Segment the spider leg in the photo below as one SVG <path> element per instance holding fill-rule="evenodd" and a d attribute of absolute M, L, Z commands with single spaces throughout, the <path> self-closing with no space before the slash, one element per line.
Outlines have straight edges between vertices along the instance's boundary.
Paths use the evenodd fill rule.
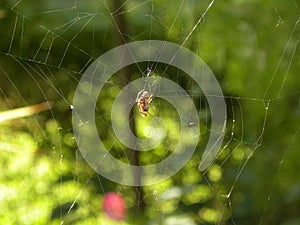
<path fill-rule="evenodd" d="M 148 104 L 150 104 L 151 103 L 153 99 L 152 100 L 153 95 L 151 94 L 148 100 Z"/>
<path fill-rule="evenodd" d="M 138 92 L 137 96 L 139 96 L 146 90 L 144 89 L 143 89 L 139 92 Z"/>
<path fill-rule="evenodd" d="M 146 90 L 144 89 L 142 89 L 142 90 L 138 92 L 135 102 L 137 103 L 139 99 L 141 96 L 140 96 L 143 92 L 144 91 Z"/>

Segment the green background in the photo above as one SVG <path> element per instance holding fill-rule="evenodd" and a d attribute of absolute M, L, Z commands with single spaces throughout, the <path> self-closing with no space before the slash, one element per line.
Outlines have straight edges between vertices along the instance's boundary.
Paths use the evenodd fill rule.
<path fill-rule="evenodd" d="M 300 225 L 300 137 L 299 133 L 300 111 L 300 66 L 299 37 L 300 2 L 296 0 L 254 0 L 250 1 L 236 0 L 212 1 L 202 0 L 171 1 L 161 0 L 137 1 L 95 1 L 36 1 L 30 0 L 15 1 L 1 0 L 0 8 L 0 110 L 4 111 L 48 101 L 53 103 L 53 109 L 35 115 L 2 122 L 0 126 L 0 224 L 166 224 L 261 224 Z M 158 162 L 170 154 L 178 141 L 180 129 L 178 113 L 168 102 L 154 97 L 149 112 L 165 121 L 167 132 L 164 142 L 151 152 L 137 154 L 127 149 L 114 135 L 110 119 L 110 110 L 116 96 L 126 83 L 139 78 L 149 65 L 153 70 L 153 76 L 163 76 L 181 85 L 191 96 L 198 110 L 201 130 L 200 141 L 193 157 L 178 173 L 161 183 L 140 188 L 120 185 L 107 180 L 96 173 L 85 161 L 76 146 L 71 122 L 72 114 L 71 106 L 76 87 L 86 68 L 98 57 L 111 49 L 124 43 L 146 39 L 164 40 L 184 46 L 200 56 L 214 73 L 224 93 L 228 113 L 225 139 L 221 153 L 211 167 L 202 173 L 197 170 L 210 131 L 210 118 L 209 107 L 201 90 L 190 77 L 174 68 L 152 62 L 130 66 L 113 76 L 99 96 L 96 109 L 96 119 L 99 135 L 111 154 L 123 162 L 146 165 Z M 127 207 L 126 221 L 117 222 L 108 218 L 102 210 L 101 202 L 104 194 L 110 191 L 118 192 L 124 197 Z M 130 119 L 138 137 L 147 138 L 147 127 L 152 117 L 142 118 L 135 106 Z M 160 87 L 151 77 L 148 81 L 153 89 Z M 134 101 L 136 96 L 132 96 L 128 101 Z"/>

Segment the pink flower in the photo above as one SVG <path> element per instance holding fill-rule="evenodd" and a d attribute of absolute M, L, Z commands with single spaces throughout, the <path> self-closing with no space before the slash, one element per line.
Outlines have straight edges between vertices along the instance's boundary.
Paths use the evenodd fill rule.
<path fill-rule="evenodd" d="M 111 218 L 115 220 L 122 220 L 125 218 L 126 210 L 125 202 L 122 196 L 115 192 L 110 192 L 106 194 L 105 193 L 103 200 L 103 209 L 106 215 Z"/>

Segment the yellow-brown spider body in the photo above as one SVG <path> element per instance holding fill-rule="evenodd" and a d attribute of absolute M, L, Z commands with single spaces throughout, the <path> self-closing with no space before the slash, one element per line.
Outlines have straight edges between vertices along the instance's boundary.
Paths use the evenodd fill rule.
<path fill-rule="evenodd" d="M 140 91 L 137 96 L 136 101 L 140 114 L 144 117 L 148 115 L 149 107 L 150 104 L 152 100 L 152 95 L 149 94 L 149 92 L 143 89 L 143 90 Z"/>

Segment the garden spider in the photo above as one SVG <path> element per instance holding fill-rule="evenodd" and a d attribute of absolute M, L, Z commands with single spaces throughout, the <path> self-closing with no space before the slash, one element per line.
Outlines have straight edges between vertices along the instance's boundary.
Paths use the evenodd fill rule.
<path fill-rule="evenodd" d="M 144 117 L 148 115 L 149 107 L 150 104 L 152 100 L 152 93 L 150 96 L 149 92 L 144 89 L 142 89 L 137 95 L 137 97 L 135 101 L 137 104 L 140 114 Z"/>

